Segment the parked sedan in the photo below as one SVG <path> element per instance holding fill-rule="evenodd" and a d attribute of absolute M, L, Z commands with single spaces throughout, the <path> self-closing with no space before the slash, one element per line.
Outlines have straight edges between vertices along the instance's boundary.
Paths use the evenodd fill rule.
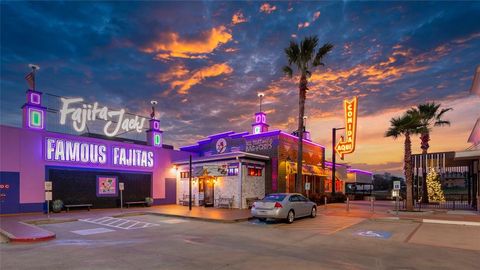
<path fill-rule="evenodd" d="M 305 197 L 301 194 L 293 193 L 276 193 L 274 194 L 270 194 L 261 200 L 254 203 L 251 210 L 252 216 L 258 218 L 263 221 L 267 219 L 279 219 L 286 220 L 288 224 L 293 222 L 295 218 L 309 216 L 313 218 L 316 216 L 316 204 Z"/>

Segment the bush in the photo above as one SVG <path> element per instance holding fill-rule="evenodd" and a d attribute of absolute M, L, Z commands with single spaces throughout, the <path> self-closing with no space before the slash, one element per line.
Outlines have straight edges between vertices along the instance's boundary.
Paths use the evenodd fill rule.
<path fill-rule="evenodd" d="M 146 206 L 148 207 L 152 206 L 154 201 L 153 198 L 149 197 L 146 197 L 145 200 Z"/>
<path fill-rule="evenodd" d="M 55 213 L 59 213 L 63 209 L 63 205 L 64 205 L 62 200 L 55 200 L 54 202 L 53 200 L 51 207 L 52 205 L 52 211 Z"/>

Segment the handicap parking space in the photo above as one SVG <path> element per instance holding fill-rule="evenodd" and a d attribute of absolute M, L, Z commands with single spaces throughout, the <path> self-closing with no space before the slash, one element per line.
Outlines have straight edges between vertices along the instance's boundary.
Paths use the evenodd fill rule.
<path fill-rule="evenodd" d="M 412 222 L 390 221 L 366 220 L 362 222 L 343 230 L 340 234 L 346 237 L 351 237 L 365 239 L 369 239 L 388 240 L 400 242 L 408 242 L 409 238 L 413 235 L 421 223 Z"/>

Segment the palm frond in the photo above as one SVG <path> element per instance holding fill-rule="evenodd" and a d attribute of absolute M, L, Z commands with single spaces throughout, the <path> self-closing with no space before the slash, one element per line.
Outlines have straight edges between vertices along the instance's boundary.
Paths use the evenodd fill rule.
<path fill-rule="evenodd" d="M 285 47 L 285 52 L 290 65 L 293 63 L 297 65 L 300 59 L 300 49 L 298 43 L 297 43 L 294 41 L 290 41 L 290 45 L 286 48 Z"/>
<path fill-rule="evenodd" d="M 283 70 L 283 71 L 287 76 L 292 77 L 293 75 L 293 71 L 291 67 L 289 66 L 284 66 L 282 70 Z"/>
<path fill-rule="evenodd" d="M 449 122 L 451 121 L 444 120 L 439 120 L 435 122 L 434 125 L 435 126 L 443 126 L 448 125 L 449 127 L 451 123 Z"/>
<path fill-rule="evenodd" d="M 326 43 L 319 49 L 312 64 L 313 64 L 314 67 L 319 66 L 324 66 L 324 63 L 322 63 L 324 57 L 333 49 L 333 45 L 329 43 Z"/>
<path fill-rule="evenodd" d="M 301 51 L 301 57 L 303 64 L 303 66 L 306 70 L 308 67 L 308 63 L 313 61 L 314 60 L 314 56 L 315 50 L 318 44 L 318 37 L 316 36 L 311 36 L 304 39 L 303 39 L 300 45 Z"/>
<path fill-rule="evenodd" d="M 446 108 L 442 109 L 437 115 L 436 118 L 437 120 L 441 120 L 441 118 L 443 115 L 445 113 L 449 111 L 453 110 L 453 108 Z"/>

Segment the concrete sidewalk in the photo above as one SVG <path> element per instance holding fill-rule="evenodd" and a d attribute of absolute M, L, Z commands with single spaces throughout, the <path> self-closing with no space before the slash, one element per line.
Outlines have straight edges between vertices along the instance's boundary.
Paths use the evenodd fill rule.
<path fill-rule="evenodd" d="M 49 214 L 51 215 L 49 219 L 46 214 L 39 213 L 7 215 L 0 216 L 0 233 L 7 237 L 12 242 L 32 242 L 48 240 L 55 238 L 55 234 L 39 227 L 34 225 L 42 224 L 67 222 L 76 221 L 80 219 L 108 216 L 113 217 L 118 217 L 134 215 L 142 215 L 146 214 L 198 219 L 205 221 L 230 223 L 234 222 L 245 221 L 251 218 L 250 210 L 209 208 L 199 207 L 193 207 L 190 212 L 188 206 L 172 205 L 161 205 L 163 206 L 127 208 L 121 209 L 117 208 L 113 209 L 94 209 L 90 211 L 82 210 Z"/>

